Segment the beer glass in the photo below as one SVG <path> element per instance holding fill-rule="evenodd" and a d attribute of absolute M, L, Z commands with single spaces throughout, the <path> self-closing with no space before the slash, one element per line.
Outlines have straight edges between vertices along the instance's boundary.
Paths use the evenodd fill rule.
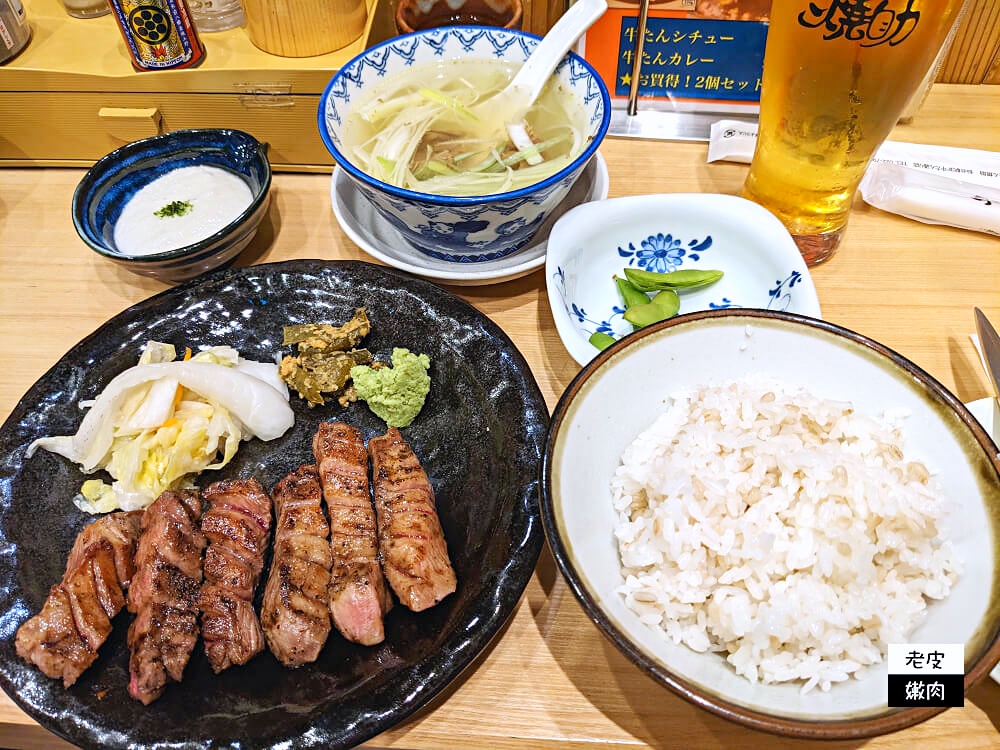
<path fill-rule="evenodd" d="M 963 0 L 773 0 L 765 51 L 757 144 L 742 194 L 772 211 L 791 232 L 808 266 L 827 260 L 835 251 L 843 235 L 853 198 L 870 160 L 888 134 L 933 63 L 956 18 Z"/>

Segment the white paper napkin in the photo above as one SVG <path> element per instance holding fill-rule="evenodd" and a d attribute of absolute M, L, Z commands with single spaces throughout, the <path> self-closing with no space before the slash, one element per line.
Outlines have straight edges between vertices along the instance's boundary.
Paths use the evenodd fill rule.
<path fill-rule="evenodd" d="M 877 151 L 860 185 L 860 191 L 864 200 L 874 207 L 925 223 L 952 226 L 964 229 L 1000 235 L 1000 152 L 893 141 L 886 141 Z M 718 120 L 711 125 L 707 161 L 750 162 L 756 145 L 757 124 L 731 120 Z"/>
<path fill-rule="evenodd" d="M 1000 234 L 1000 190 L 975 183 L 931 173 L 912 167 L 883 161 L 871 163 L 859 187 L 863 199 L 874 207 L 925 223 L 950 226 L 993 234 Z"/>

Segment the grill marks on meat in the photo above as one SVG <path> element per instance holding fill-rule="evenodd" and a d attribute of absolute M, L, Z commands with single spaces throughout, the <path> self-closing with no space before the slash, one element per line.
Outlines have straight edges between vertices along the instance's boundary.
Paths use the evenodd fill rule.
<path fill-rule="evenodd" d="M 329 514 L 332 561 L 331 581 L 329 588 L 329 608 L 334 625 L 346 639 L 365 645 L 376 645 L 384 640 L 383 616 L 392 607 L 392 597 L 387 588 L 379 561 L 376 519 L 370 496 L 368 476 L 368 457 L 361 432 L 356 428 L 340 422 L 325 422 L 320 425 L 313 442 L 323 494 Z"/>
<path fill-rule="evenodd" d="M 141 528 L 142 510 L 127 512 L 123 511 L 111 513 L 84 527 L 78 535 L 68 556 L 66 568 L 67 572 L 77 567 L 89 556 L 91 547 L 96 543 L 105 542 L 111 546 L 115 570 L 122 588 L 127 589 L 135 573 L 135 551 Z"/>
<path fill-rule="evenodd" d="M 124 589 L 128 587 L 135 571 L 134 559 L 142 512 L 136 511 L 112 513 L 85 526 L 78 535 L 70 552 L 62 581 L 52 587 L 41 611 L 21 625 L 15 637 L 16 652 L 22 658 L 34 664 L 47 676 L 63 680 L 64 687 L 70 687 L 97 658 L 98 650 L 112 630 L 111 621 L 125 605 Z"/>
<path fill-rule="evenodd" d="M 218 673 L 231 666 L 244 664 L 264 648 L 263 632 L 253 607 L 253 594 L 261 573 L 269 540 L 271 521 L 271 499 L 257 479 L 216 481 L 201 493 L 209 507 L 201 519 L 201 530 L 209 542 L 204 558 L 204 582 L 201 588 L 199 604 L 202 613 L 201 629 L 206 655 L 213 670 Z"/>
<path fill-rule="evenodd" d="M 75 539 L 62 581 L 52 587 L 41 611 L 21 626 L 14 639 L 18 655 L 69 688 L 96 659 L 98 650 L 112 631 L 112 619 L 125 605 L 135 616 L 128 631 L 130 695 L 147 705 L 159 698 L 170 681 L 180 682 L 200 633 L 204 639 L 206 656 L 215 673 L 247 662 L 267 645 L 284 666 L 295 667 L 317 660 L 333 624 L 347 640 L 372 646 L 385 640 L 383 617 L 394 605 L 389 585 L 406 607 L 417 613 L 435 605 L 457 589 L 431 485 L 417 457 L 395 427 L 366 445 L 358 428 L 334 421 L 321 423 L 312 443 L 317 464 L 303 465 L 277 483 L 270 498 L 257 479 L 216 481 L 203 492 L 208 508 L 202 516 L 202 498 L 196 490 L 166 491 L 145 511 L 111 513 L 85 527 Z M 275 514 L 274 548 L 259 621 L 253 609 L 254 592 L 261 576 L 270 533 L 272 500 Z"/>
<path fill-rule="evenodd" d="M 131 652 L 129 693 L 136 699 L 147 705 L 160 696 L 169 681 L 180 681 L 198 637 L 198 603 L 202 578 L 202 555 L 206 541 L 200 529 L 201 500 L 196 490 L 164 491 L 142 516 L 142 532 L 136 552 L 137 571 L 128 594 L 129 610 L 136 614 L 128 633 L 128 644 Z"/>
<path fill-rule="evenodd" d="M 416 455 L 394 426 L 384 436 L 370 438 L 368 446 L 371 461 L 375 508 L 377 513 L 379 542 L 385 576 L 402 603 L 413 611 L 421 611 L 434 605 L 456 590 L 457 584 L 455 574 L 450 562 L 443 533 L 436 510 L 433 489 Z"/>
<path fill-rule="evenodd" d="M 329 526 L 322 507 L 322 498 L 318 472 L 316 465 L 304 465 L 278 482 L 272 493 L 276 518 L 273 555 L 263 599 L 261 622 L 269 648 L 278 660 L 291 668 L 316 660 L 330 632 L 328 592 L 332 560 L 329 539 Z"/>

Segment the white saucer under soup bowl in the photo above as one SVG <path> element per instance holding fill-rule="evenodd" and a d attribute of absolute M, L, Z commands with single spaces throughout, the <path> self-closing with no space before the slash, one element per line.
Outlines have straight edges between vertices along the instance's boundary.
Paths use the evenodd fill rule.
<path fill-rule="evenodd" d="M 565 212 L 578 205 L 607 198 L 609 189 L 609 176 L 606 162 L 601 154 L 597 152 L 562 202 L 555 208 L 534 237 L 530 245 L 516 253 L 492 260 L 469 262 L 456 262 L 438 259 L 416 250 L 374 207 L 356 188 L 354 183 L 340 167 L 335 167 L 331 182 L 331 200 L 334 213 L 342 229 L 366 253 L 387 265 L 422 277 L 451 285 L 470 286 L 500 283 L 527 275 L 544 265 L 549 234 L 553 225 Z"/>
<path fill-rule="evenodd" d="M 646 623 L 629 607 L 620 591 L 623 581 L 611 484 L 627 447 L 656 420 L 679 393 L 759 374 L 808 391 L 815 398 L 849 403 L 858 413 L 881 419 L 886 412 L 903 415 L 902 448 L 907 460 L 921 460 L 933 474 L 944 498 L 944 527 L 962 569 L 945 599 L 926 599 L 925 618 L 906 639 L 907 644 L 963 644 L 965 661 L 964 691 L 987 676 L 1000 659 L 1000 584 L 997 561 L 1000 530 L 1000 458 L 988 432 L 959 400 L 919 367 L 884 346 L 854 332 L 815 318 L 760 310 L 702 311 L 654 324 L 598 354 L 569 385 L 553 412 L 542 468 L 541 513 L 546 536 L 563 576 L 591 619 L 636 666 L 685 699 L 720 716 L 757 729 L 808 739 L 858 739 L 898 730 L 934 716 L 942 708 L 889 708 L 886 661 L 869 666 L 867 675 L 803 693 L 803 682 L 753 683 L 736 672 L 723 653 L 699 652 L 671 640 L 661 628 Z"/>
<path fill-rule="evenodd" d="M 546 259 L 546 281 L 549 303 L 559 336 L 570 355 L 581 365 L 590 361 L 599 351 L 588 339 L 596 331 L 620 338 L 633 331 L 632 324 L 624 319 L 625 308 L 613 278 L 629 268 L 666 272 L 682 269 L 712 269 L 724 271 L 722 279 L 707 287 L 681 292 L 680 314 L 709 309 L 758 308 L 821 317 L 819 300 L 809 271 L 789 233 L 772 213 L 752 202 L 736 196 L 716 194 L 655 194 L 613 198 L 568 211 L 556 223 L 549 236 Z"/>

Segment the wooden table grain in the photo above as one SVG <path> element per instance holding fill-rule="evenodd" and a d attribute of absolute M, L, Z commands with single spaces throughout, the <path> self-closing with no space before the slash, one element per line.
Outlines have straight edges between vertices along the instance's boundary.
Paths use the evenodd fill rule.
<path fill-rule="evenodd" d="M 586 748 L 607 746 L 668 748 L 805 747 L 809 742 L 780 739 L 729 723 L 685 702 L 632 666 L 591 624 L 561 578 L 546 548 L 513 618 L 489 648 L 432 706 L 368 743 L 373 748 Z M 915 222 L 868 207 L 858 200 L 842 247 L 832 260 L 812 271 L 826 319 L 868 335 L 912 359 L 967 403 L 991 393 L 971 342 L 973 304 L 1000 322 L 1000 239 L 994 236 Z M 167 287 L 125 271 L 90 252 L 75 234 L 69 211 L 72 192 L 83 172 L 78 169 L 8 169 L 0 174 L 0 415 L 7 416 L 30 386 L 73 345 L 115 314 Z M 330 207 L 329 175 L 279 174 L 275 178 L 269 217 L 241 260 L 243 264 L 306 258 L 370 260 L 340 229 Z M 738 193 L 747 165 L 706 162 L 706 144 L 608 138 L 600 148 L 609 165 L 612 196 L 660 192 Z M 488 287 L 449 287 L 497 322 L 522 350 L 551 408 L 579 368 L 560 344 L 549 309 L 542 270 L 524 278 Z M 1000 86 L 937 85 L 913 123 L 897 128 L 892 139 L 1000 151 Z M 1000 686 L 988 680 L 972 689 L 963 708 L 950 710 L 916 727 L 864 742 L 826 743 L 826 748 L 973 749 L 1000 747 Z M 0 695 L 0 747 L 56 748 L 68 746 L 28 718 L 6 695 Z"/>

